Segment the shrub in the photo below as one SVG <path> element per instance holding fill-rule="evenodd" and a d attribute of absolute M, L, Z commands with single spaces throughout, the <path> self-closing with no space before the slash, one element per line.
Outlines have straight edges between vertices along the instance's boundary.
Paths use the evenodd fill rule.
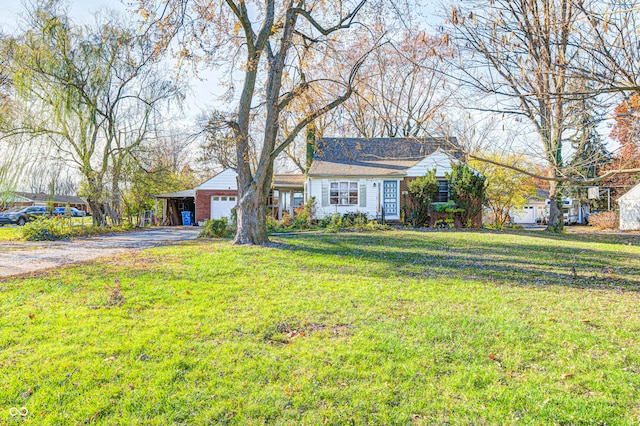
<path fill-rule="evenodd" d="M 312 224 L 315 217 L 316 206 L 315 205 L 315 197 L 310 197 L 306 203 L 294 209 L 294 216 L 293 220 L 292 227 L 296 229 L 307 229 L 312 227 Z"/>
<path fill-rule="evenodd" d="M 342 215 L 341 215 L 337 213 L 333 215 L 328 217 L 328 221 L 325 226 L 326 229 L 331 232 L 338 232 L 342 230 L 343 226 L 343 222 Z M 324 223 L 320 224 L 324 226 Z"/>
<path fill-rule="evenodd" d="M 287 228 L 291 226 L 291 222 L 292 222 L 289 212 L 286 211 L 282 213 L 282 219 L 280 222 L 283 228 Z"/>
<path fill-rule="evenodd" d="M 618 229 L 619 225 L 619 220 L 618 213 L 614 211 L 607 211 L 603 212 L 600 212 L 589 215 L 588 220 L 589 225 L 591 225 L 600 229 Z"/>
<path fill-rule="evenodd" d="M 438 185 L 434 170 L 428 171 L 425 176 L 419 177 L 406 183 L 411 202 L 411 208 L 406 217 L 414 227 L 420 227 L 425 225 L 429 220 L 429 211 L 431 203 L 435 198 L 438 192 Z"/>
<path fill-rule="evenodd" d="M 374 220 L 369 220 L 369 219 L 366 213 L 358 212 L 352 212 L 341 215 L 337 213 L 331 216 L 326 216 L 318 223 L 318 227 L 325 229 L 330 232 L 338 232 L 346 230 L 370 231 L 377 230 L 386 230 L 391 229 L 389 226 L 381 224 Z"/>
<path fill-rule="evenodd" d="M 306 229 L 309 225 L 309 218 L 308 213 L 304 207 L 305 206 L 301 206 L 294 209 L 294 217 L 291 226 L 296 229 Z"/>
<path fill-rule="evenodd" d="M 65 240 L 70 238 L 72 234 L 71 228 L 64 223 L 64 219 L 55 217 L 51 218 L 39 218 L 33 221 L 28 222 L 21 228 L 22 236 L 25 239 L 29 241 L 48 241 Z"/>
<path fill-rule="evenodd" d="M 227 236 L 231 233 L 226 218 L 222 218 L 220 219 L 211 219 L 206 221 L 202 230 L 199 234 L 199 238 L 219 238 Z"/>
<path fill-rule="evenodd" d="M 266 218 L 266 223 L 267 233 L 270 233 L 279 232 L 283 230 L 283 228 L 279 221 L 269 214 Z"/>
<path fill-rule="evenodd" d="M 451 173 L 445 173 L 450 184 L 451 198 L 460 209 L 459 216 L 461 223 L 470 228 L 476 221 L 479 227 L 481 223 L 480 217 L 485 199 L 485 177 L 477 174 L 468 165 L 464 165 L 453 164 Z"/>

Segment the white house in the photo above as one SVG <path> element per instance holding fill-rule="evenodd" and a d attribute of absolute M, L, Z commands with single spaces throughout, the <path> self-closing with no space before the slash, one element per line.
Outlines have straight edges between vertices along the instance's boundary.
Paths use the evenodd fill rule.
<path fill-rule="evenodd" d="M 640 230 L 640 183 L 639 183 L 622 196 L 618 198 L 620 213 L 620 230 Z"/>
<path fill-rule="evenodd" d="M 314 197 L 316 201 L 316 217 L 320 219 L 328 215 L 361 212 L 372 218 L 381 217 L 383 213 L 387 220 L 399 220 L 408 195 L 407 181 L 419 176 L 424 176 L 428 170 L 435 169 L 440 189 L 436 202 L 447 202 L 449 198 L 449 186 L 445 174 L 451 171 L 452 162 L 458 161 L 458 155 L 452 150 L 456 143 L 455 138 L 443 138 L 406 139 L 398 138 L 326 138 L 318 140 L 312 164 L 307 175 L 306 198 Z"/>

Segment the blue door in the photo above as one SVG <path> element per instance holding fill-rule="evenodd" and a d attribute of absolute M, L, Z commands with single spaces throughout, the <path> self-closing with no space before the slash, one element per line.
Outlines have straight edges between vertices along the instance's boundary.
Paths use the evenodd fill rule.
<path fill-rule="evenodd" d="M 386 216 L 398 216 L 398 181 L 383 181 L 383 192 L 384 210 Z"/>

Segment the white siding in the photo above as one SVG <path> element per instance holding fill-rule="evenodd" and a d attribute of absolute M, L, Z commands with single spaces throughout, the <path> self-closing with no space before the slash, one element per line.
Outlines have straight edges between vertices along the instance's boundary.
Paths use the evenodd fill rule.
<path fill-rule="evenodd" d="M 638 184 L 618 199 L 620 210 L 620 230 L 640 230 L 640 184 Z"/>
<path fill-rule="evenodd" d="M 436 169 L 436 177 L 445 177 L 445 173 L 451 173 L 451 162 L 456 160 L 446 154 L 439 151 L 436 152 L 428 156 L 412 167 L 408 169 L 406 173 L 407 177 L 414 177 L 425 176 L 426 172 L 431 170 Z"/>
<path fill-rule="evenodd" d="M 534 203 L 530 202 L 530 203 L 526 205 L 524 209 L 513 209 L 509 211 L 509 215 L 510 215 L 514 224 L 527 224 L 534 223 L 538 221 L 542 221 L 546 215 L 545 205 L 544 202 Z"/>
<path fill-rule="evenodd" d="M 637 201 L 640 200 L 640 184 L 638 184 L 630 189 L 628 192 L 619 197 L 619 200 L 633 200 Z"/>
<path fill-rule="evenodd" d="M 212 178 L 195 188 L 198 190 L 237 190 L 237 174 L 235 170 L 231 169 L 226 169 Z"/>
<path fill-rule="evenodd" d="M 316 214 L 316 218 L 320 219 L 337 213 L 340 214 L 360 212 L 367 214 L 369 218 L 374 219 L 380 215 L 379 207 L 382 189 L 382 182 L 385 180 L 391 180 L 398 181 L 398 205 L 400 205 L 400 200 L 401 196 L 399 188 L 399 181 L 402 179 L 394 178 L 385 179 L 377 178 L 336 178 L 327 179 L 309 179 L 307 183 L 308 197 L 315 197 Z M 355 205 L 343 206 L 329 204 L 325 206 L 322 205 L 323 186 L 329 188 L 331 182 L 346 182 L 358 182 L 359 194 L 359 203 Z M 359 206 L 363 196 L 360 191 L 361 186 L 366 187 L 366 206 Z M 399 219 L 399 215 L 394 217 L 386 217 L 391 220 Z"/>
<path fill-rule="evenodd" d="M 640 197 L 637 199 L 630 199 L 630 196 L 625 199 L 619 199 L 620 213 L 620 230 L 640 230 Z"/>

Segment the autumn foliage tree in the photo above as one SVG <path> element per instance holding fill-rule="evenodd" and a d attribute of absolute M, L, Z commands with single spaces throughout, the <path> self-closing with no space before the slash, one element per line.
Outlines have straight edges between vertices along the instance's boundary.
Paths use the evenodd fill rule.
<path fill-rule="evenodd" d="M 374 10 L 366 10 L 371 2 L 364 0 L 234 0 L 199 2 L 168 0 L 141 0 L 140 9 L 143 17 L 158 37 L 160 50 L 170 47 L 173 40 L 178 41 L 177 58 L 186 61 L 214 64 L 225 67 L 232 81 L 231 86 L 239 86 L 233 109 L 226 112 L 224 122 L 233 135 L 238 176 L 237 231 L 234 244 L 268 244 L 266 229 L 267 200 L 271 187 L 275 160 L 310 123 L 343 103 L 352 95 L 360 66 L 373 46 L 358 42 L 365 28 L 360 20 L 377 16 Z M 307 109 L 293 108 L 303 97 L 310 95 L 314 101 Z M 255 167 L 251 164 L 251 140 L 256 142 L 258 149 Z"/>
<path fill-rule="evenodd" d="M 616 140 L 620 146 L 613 157 L 609 169 L 635 169 L 640 168 L 640 116 L 637 115 L 640 110 L 640 95 L 636 93 L 615 107 L 615 123 L 610 136 Z M 605 181 L 604 185 L 612 186 L 616 188 L 626 188 L 635 184 L 640 176 L 640 172 L 631 174 L 620 174 L 612 176 Z"/>
<path fill-rule="evenodd" d="M 459 68 L 460 80 L 488 96 L 499 100 L 495 106 L 486 105 L 487 109 L 495 108 L 496 112 L 524 118 L 532 127 L 539 139 L 541 154 L 545 157 L 548 174 L 550 206 L 549 229 L 560 230 L 563 226 L 561 202 L 562 184 L 567 178 L 567 162 L 564 139 L 573 117 L 572 110 L 577 101 L 581 100 L 579 80 L 570 72 L 580 62 L 579 35 L 575 30 L 579 16 L 578 9 L 572 0 L 495 0 L 491 1 L 470 1 L 462 3 L 452 9 L 450 20 L 457 45 L 465 59 Z"/>
<path fill-rule="evenodd" d="M 487 154 L 486 157 L 493 160 L 493 163 L 484 161 L 472 160 L 469 164 L 486 178 L 485 195 L 485 202 L 491 213 L 490 218 L 491 222 L 498 228 L 502 228 L 508 220 L 511 211 L 520 209 L 527 204 L 528 200 L 536 195 L 537 189 L 534 183 L 530 177 L 515 170 L 498 165 L 499 162 L 504 162 L 508 164 L 517 164 L 521 166 L 523 163 L 521 158 L 514 156 L 509 156 L 505 159 L 502 155 L 496 154 Z"/>

